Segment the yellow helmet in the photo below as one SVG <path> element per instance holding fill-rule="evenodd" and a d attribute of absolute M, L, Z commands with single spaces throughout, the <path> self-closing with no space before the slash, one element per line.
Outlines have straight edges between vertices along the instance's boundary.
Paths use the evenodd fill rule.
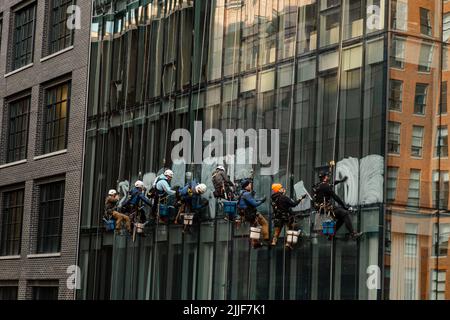
<path fill-rule="evenodd" d="M 275 193 L 279 192 L 283 187 L 282 184 L 278 183 L 274 183 L 276 184 L 272 184 L 272 191 Z"/>

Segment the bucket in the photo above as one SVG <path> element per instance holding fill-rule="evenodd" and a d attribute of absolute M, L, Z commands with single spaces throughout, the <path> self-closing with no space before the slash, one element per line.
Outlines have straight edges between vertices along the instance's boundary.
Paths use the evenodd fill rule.
<path fill-rule="evenodd" d="M 111 220 L 104 220 L 105 226 L 106 231 L 113 231 L 115 228 L 115 220 L 113 219 L 109 219 Z"/>
<path fill-rule="evenodd" d="M 168 216 L 169 211 L 169 207 L 168 206 L 164 204 L 160 204 L 159 207 L 159 214 L 161 217 L 165 217 Z"/>
<path fill-rule="evenodd" d="M 228 215 L 229 217 L 233 217 L 236 215 L 237 201 L 228 201 L 224 200 L 223 202 L 224 208 L 224 214 Z"/>
<path fill-rule="evenodd" d="M 261 229 L 263 228 L 259 227 L 251 227 L 250 230 L 250 238 L 252 239 L 259 240 L 261 236 Z"/>
<path fill-rule="evenodd" d="M 136 229 L 136 233 L 143 233 L 144 231 L 144 224 L 140 223 L 136 223 L 135 225 Z"/>
<path fill-rule="evenodd" d="M 300 231 L 290 230 L 289 229 L 286 233 L 286 239 L 287 243 L 292 244 L 296 244 L 298 242 L 299 234 L 300 236 Z"/>
<path fill-rule="evenodd" d="M 322 223 L 322 233 L 325 235 L 334 235 L 335 233 L 335 226 L 336 224 L 334 220 L 327 220 Z"/>
<path fill-rule="evenodd" d="M 184 217 L 184 225 L 192 225 L 193 221 L 193 219 L 194 215 L 192 214 L 186 214 L 185 212 Z"/>

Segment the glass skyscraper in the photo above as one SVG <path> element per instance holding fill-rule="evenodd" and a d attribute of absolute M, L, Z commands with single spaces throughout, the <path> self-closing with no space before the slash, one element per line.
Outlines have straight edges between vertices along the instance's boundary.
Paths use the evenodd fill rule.
<path fill-rule="evenodd" d="M 95 0 L 91 29 L 91 48 L 79 262 L 82 272 L 82 284 L 77 299 L 450 299 L 448 240 L 450 233 L 447 93 L 450 2 L 437 0 L 139 0 Z M 211 175 L 215 165 L 210 163 L 185 164 L 171 161 L 171 152 L 178 141 L 172 141 L 172 132 L 181 127 L 195 136 L 211 129 L 280 130 L 279 153 L 279 170 L 270 176 L 261 174 L 265 164 L 230 166 L 228 172 L 235 181 L 252 174 L 257 195 L 270 197 L 270 185 L 275 182 L 286 184 L 289 195 L 294 196 L 294 185 L 302 181 L 308 190 L 318 180 L 317 170 L 335 160 L 336 178 L 349 177 L 346 183 L 337 187 L 338 194 L 357 211 L 352 217 L 354 226 L 365 233 L 359 241 L 345 240 L 343 227 L 332 242 L 315 231 L 314 215 L 299 222 L 306 236 L 290 251 L 282 245 L 252 249 L 249 243 L 249 225 L 238 228 L 225 220 L 212 195 Z M 189 234 L 183 234 L 181 225 L 151 225 L 135 239 L 105 231 L 102 221 L 104 201 L 108 189 L 117 188 L 123 197 L 138 178 L 149 186 L 164 167 L 176 172 L 172 185 L 184 185 L 186 171 L 192 172 L 195 179 L 207 184 L 209 205 Z M 272 209 L 268 200 L 259 210 L 271 221 Z M 203 139 L 200 144 L 205 148 L 210 142 Z M 235 152 L 249 153 L 248 147 Z"/>

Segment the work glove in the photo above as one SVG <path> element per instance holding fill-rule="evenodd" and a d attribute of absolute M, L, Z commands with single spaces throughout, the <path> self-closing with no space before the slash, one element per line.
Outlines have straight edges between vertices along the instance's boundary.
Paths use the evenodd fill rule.
<path fill-rule="evenodd" d="M 264 203 L 267 199 L 267 197 L 265 196 L 261 199 L 261 203 Z"/>
<path fill-rule="evenodd" d="M 346 176 L 340 181 L 344 182 L 348 180 L 348 176 Z"/>

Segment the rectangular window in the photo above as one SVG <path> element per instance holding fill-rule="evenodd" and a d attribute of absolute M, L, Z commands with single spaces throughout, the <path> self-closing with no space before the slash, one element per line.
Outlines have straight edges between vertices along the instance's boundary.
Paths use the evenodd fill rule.
<path fill-rule="evenodd" d="M 448 223 L 441 223 L 439 224 L 439 228 L 438 230 L 438 225 L 436 222 L 433 226 L 433 242 L 432 255 L 440 257 L 440 256 L 445 257 L 448 255 L 448 245 L 450 233 L 450 224 Z"/>
<path fill-rule="evenodd" d="M 320 36 L 319 34 L 320 42 L 320 46 L 322 47 L 338 43 L 339 39 L 340 25 L 339 20 L 340 22 L 340 12 L 339 8 L 335 8 L 337 9 L 328 10 L 322 13 L 321 12 L 320 27 Z"/>
<path fill-rule="evenodd" d="M 449 175 L 448 171 L 441 171 L 439 176 L 439 171 L 435 170 L 434 169 L 433 173 L 432 191 L 432 195 L 433 205 L 437 208 L 444 209 L 448 208 L 449 186 Z M 439 197 L 439 204 L 437 201 Z"/>
<path fill-rule="evenodd" d="M 418 248 L 417 243 L 417 224 L 410 224 L 408 222 L 405 226 L 405 256 L 410 257 L 416 257 Z"/>
<path fill-rule="evenodd" d="M 387 190 L 386 201 L 391 202 L 395 201 L 396 196 L 397 184 L 398 172 L 398 168 L 396 167 L 388 167 L 387 174 Z"/>
<path fill-rule="evenodd" d="M 421 171 L 418 169 L 411 169 L 410 174 L 409 184 L 408 199 L 408 206 L 420 207 L 419 206 L 420 202 L 420 177 Z"/>
<path fill-rule="evenodd" d="M 441 126 L 437 128 L 435 142 L 436 140 L 435 147 L 435 157 L 448 157 L 448 130 L 447 126 Z"/>
<path fill-rule="evenodd" d="M 57 52 L 72 45 L 73 43 L 73 38 L 74 30 L 67 27 L 67 22 L 69 18 L 69 14 L 67 12 L 68 7 L 74 4 L 75 0 L 51 0 L 50 24 L 49 49 L 49 54 Z"/>
<path fill-rule="evenodd" d="M 427 97 L 427 90 L 428 86 L 427 84 L 423 84 L 417 83 L 416 86 L 415 92 L 415 96 L 414 113 L 417 114 L 424 115 L 425 113 Z"/>
<path fill-rule="evenodd" d="M 7 300 L 17 300 L 18 298 L 18 287 L 16 286 L 10 286 L 8 285 L 4 286 L 0 284 L 0 301 Z"/>
<path fill-rule="evenodd" d="M 391 246 L 392 242 L 391 240 L 392 224 L 390 220 L 386 220 L 385 239 L 385 252 L 386 254 L 390 254 L 391 252 Z"/>
<path fill-rule="evenodd" d="M 39 221 L 38 222 L 38 234 L 37 253 L 47 253 L 60 252 L 62 226 L 64 202 L 64 192 L 65 188 L 64 181 L 60 181 L 52 183 L 40 185 Z"/>
<path fill-rule="evenodd" d="M 440 103 L 439 114 L 446 114 L 447 112 L 447 104 L 448 96 L 447 85 L 447 81 L 443 81 L 441 84 L 441 92 Z"/>
<path fill-rule="evenodd" d="M 7 162 L 12 162 L 25 159 L 27 155 L 28 128 L 29 120 L 30 96 L 22 99 L 9 103 L 8 108 L 8 119 L 7 150 Z"/>
<path fill-rule="evenodd" d="M 46 103 L 44 109 L 44 129 L 43 150 L 44 154 L 61 150 L 66 148 L 67 142 L 67 137 L 68 117 L 70 97 L 70 82 L 68 82 L 46 90 L 46 97 L 45 99 Z"/>
<path fill-rule="evenodd" d="M 425 8 L 420 8 L 420 24 L 421 34 L 428 35 L 426 36 L 431 36 L 432 34 L 431 18 L 430 14 L 430 10 L 429 10 Z"/>
<path fill-rule="evenodd" d="M 424 131 L 424 127 L 420 126 L 413 126 L 412 135 L 411 155 L 415 157 L 421 157 L 422 155 L 423 143 Z"/>
<path fill-rule="evenodd" d="M 388 130 L 388 151 L 389 153 L 400 154 L 400 123 L 391 121 L 389 121 Z"/>
<path fill-rule="evenodd" d="M 416 300 L 417 298 L 417 273 L 416 268 L 405 268 L 404 277 L 404 287 L 404 299 L 407 300 Z"/>
<path fill-rule="evenodd" d="M 392 28 L 397 30 L 406 31 L 407 31 L 408 13 L 408 4 L 404 1 L 408 1 L 406 0 L 393 0 L 392 3 Z"/>
<path fill-rule="evenodd" d="M 400 80 L 391 79 L 390 82 L 390 93 L 389 106 L 390 110 L 402 111 L 402 100 L 403 86 L 403 82 Z"/>
<path fill-rule="evenodd" d="M 430 299 L 433 300 L 445 300 L 446 286 L 446 270 L 432 270 L 431 281 Z"/>
<path fill-rule="evenodd" d="M 431 67 L 432 63 L 433 49 L 433 45 L 429 43 L 425 42 L 421 44 L 420 52 L 418 66 L 418 71 L 423 72 L 430 72 Z"/>
<path fill-rule="evenodd" d="M 344 0 L 344 39 L 348 39 L 357 37 L 362 36 L 363 31 L 364 13 L 362 2 L 361 0 Z"/>
<path fill-rule="evenodd" d="M 391 53 L 391 67 L 402 69 L 404 68 L 406 40 L 402 38 L 398 37 L 394 37 L 393 39 Z"/>
<path fill-rule="evenodd" d="M 16 255 L 20 254 L 23 215 L 24 203 L 24 189 L 16 190 L 2 193 L 2 208 L 0 218 L 0 256 L 6 256 Z"/>
<path fill-rule="evenodd" d="M 16 11 L 14 14 L 14 27 L 13 31 L 14 33 L 13 39 L 12 70 L 15 70 L 28 64 L 32 63 L 33 59 L 34 45 L 35 21 L 36 4 L 34 3 L 26 7 Z"/>
<path fill-rule="evenodd" d="M 32 299 L 35 300 L 57 300 L 58 298 L 58 287 L 52 286 L 33 286 L 32 289 Z"/>
<path fill-rule="evenodd" d="M 443 16 L 443 40 L 444 42 L 448 42 L 450 38 L 450 13 L 445 13 Z"/>

